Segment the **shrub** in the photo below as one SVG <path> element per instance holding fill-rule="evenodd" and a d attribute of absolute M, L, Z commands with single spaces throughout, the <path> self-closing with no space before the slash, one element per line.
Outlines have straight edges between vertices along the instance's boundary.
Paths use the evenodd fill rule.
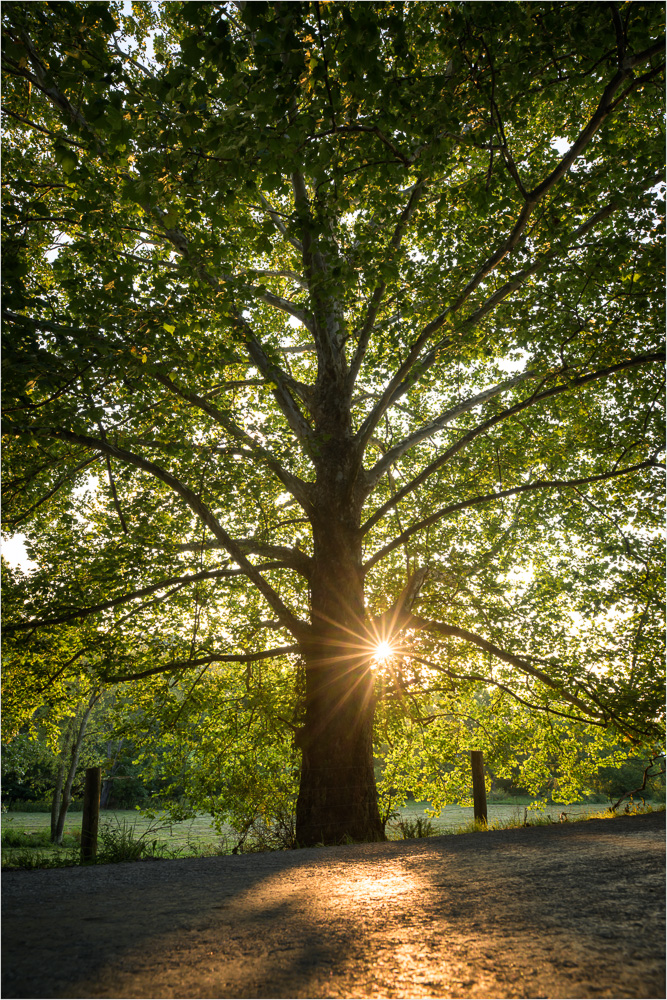
<path fill-rule="evenodd" d="M 399 820 L 396 825 L 401 835 L 401 839 L 412 839 L 423 838 L 433 836 L 439 833 L 438 829 L 431 820 L 424 817 L 418 817 L 414 820 L 406 819 Z"/>
<path fill-rule="evenodd" d="M 51 801 L 42 799 L 34 800 L 16 799 L 8 803 L 3 803 L 3 812 L 51 813 Z M 69 807 L 69 811 L 79 812 L 83 810 L 83 799 L 73 799 Z"/>
<path fill-rule="evenodd" d="M 51 842 L 49 830 L 28 831 L 10 828 L 4 828 L 1 835 L 1 845 L 5 848 L 22 848 L 29 849 L 54 847 Z M 63 836 L 62 847 L 76 847 L 80 840 L 80 832 L 69 832 Z"/>
<path fill-rule="evenodd" d="M 288 807 L 282 808 L 278 807 L 270 819 L 255 816 L 245 824 L 243 828 L 236 827 L 236 831 L 240 836 L 238 841 L 232 849 L 232 853 L 244 853 L 295 849 L 298 845 L 296 839 L 296 819 L 294 811 Z"/>
<path fill-rule="evenodd" d="M 150 825 L 141 835 L 137 835 L 136 824 L 131 824 L 124 820 L 103 823 L 99 829 L 98 834 L 97 863 L 116 863 L 128 861 L 137 861 L 143 858 L 153 858 L 171 856 L 166 843 L 155 836 L 162 827 Z"/>

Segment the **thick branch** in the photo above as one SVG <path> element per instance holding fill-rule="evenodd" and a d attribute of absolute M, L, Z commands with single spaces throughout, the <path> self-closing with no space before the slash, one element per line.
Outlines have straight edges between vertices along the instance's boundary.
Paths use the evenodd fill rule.
<path fill-rule="evenodd" d="M 50 75 L 39 58 L 29 36 L 23 31 L 19 31 L 20 41 L 25 46 L 33 71 L 32 73 L 25 69 L 18 67 L 13 71 L 15 75 L 22 76 L 45 95 L 54 106 L 59 109 L 74 126 L 83 129 L 90 134 L 95 134 L 79 109 L 73 105 L 57 87 L 50 85 Z M 13 40 L 18 40 L 15 35 Z"/>
<path fill-rule="evenodd" d="M 490 686 L 494 686 L 503 691 L 532 711 L 539 711 L 592 725 L 604 727 L 608 724 L 605 720 L 598 720 L 588 717 L 574 715 L 556 709 L 548 702 L 544 704 L 538 704 L 530 702 L 519 695 L 516 691 L 492 677 L 487 676 L 475 672 L 463 674 L 457 673 L 431 660 L 410 654 L 410 659 L 446 675 L 451 680 L 477 681 Z"/>
<path fill-rule="evenodd" d="M 226 430 L 233 438 L 244 444 L 259 456 L 304 509 L 309 510 L 310 504 L 306 483 L 283 468 L 270 451 L 256 441 L 246 430 L 241 427 L 227 414 L 203 397 L 192 391 L 181 387 L 160 372 L 153 372 L 153 377 L 170 392 L 198 407 Z"/>
<path fill-rule="evenodd" d="M 612 104 L 612 98 L 632 72 L 632 68 L 627 62 L 614 76 L 605 89 L 595 111 L 577 139 L 552 171 L 538 186 L 528 193 L 523 207 L 511 231 L 499 248 L 486 259 L 466 285 L 455 301 L 426 326 L 413 344 L 406 358 L 387 387 L 380 401 L 364 422 L 357 435 L 362 449 L 380 418 L 393 399 L 395 392 L 409 372 L 424 347 L 449 318 L 456 314 L 483 281 L 522 241 L 529 220 L 536 206 L 567 172 L 579 155 L 583 152 L 607 117 L 618 106 L 618 100 Z M 637 62 L 645 61 L 658 50 L 655 46 L 636 57 Z M 629 87 L 622 99 L 631 91 Z M 420 363 L 420 374 L 423 369 Z"/>
<path fill-rule="evenodd" d="M 303 276 L 294 271 L 287 269 L 278 270 L 264 269 L 252 269 L 251 273 L 259 277 L 283 277 L 289 279 L 307 291 L 309 286 Z"/>
<path fill-rule="evenodd" d="M 542 480 L 505 490 L 478 496 L 444 507 L 412 525 L 371 557 L 363 566 L 365 572 L 396 548 L 403 544 L 417 532 L 436 523 L 448 515 L 471 507 L 478 506 L 501 499 L 531 491 L 568 488 L 603 481 L 647 468 L 656 468 L 658 463 L 650 459 L 632 466 L 592 476 L 569 480 Z"/>
<path fill-rule="evenodd" d="M 137 599 L 145 597 L 174 584 L 181 584 L 186 585 L 204 580 L 217 579 L 238 575 L 242 570 L 234 570 L 224 569 L 220 570 L 203 571 L 195 574 L 168 577 L 156 583 L 101 603 L 67 612 L 50 618 L 30 620 L 13 624 L 5 623 L 3 627 L 9 633 L 34 628 L 65 623 L 92 615 L 130 602 Z"/>
<path fill-rule="evenodd" d="M 496 645 L 465 629 L 426 619 L 413 615 L 406 626 L 431 631 L 443 636 L 458 638 L 471 643 L 486 652 L 544 683 L 548 687 L 558 692 L 559 696 L 573 705 L 585 714 L 599 720 L 604 718 L 578 697 L 567 692 L 560 683 L 521 657 L 506 652 Z"/>
<path fill-rule="evenodd" d="M 249 561 L 234 540 L 227 533 L 201 498 L 177 478 L 160 467 L 138 455 L 104 441 L 58 428 L 35 430 L 36 435 L 45 435 L 77 443 L 94 449 L 142 470 L 163 482 L 173 490 L 201 520 L 221 543 L 259 591 L 284 625 L 299 639 L 308 632 L 309 626 L 297 618 L 287 607 L 276 592 Z"/>
<path fill-rule="evenodd" d="M 378 403 L 359 429 L 358 434 L 363 449 L 370 435 L 368 429 L 376 426 L 384 412 L 406 393 L 432 366 L 447 347 L 464 332 L 469 332 L 490 312 L 501 302 L 517 290 L 531 277 L 540 271 L 578 240 L 618 209 L 618 203 L 612 202 L 600 210 L 547 253 L 539 257 L 490 296 L 447 337 L 438 343 L 420 359 L 417 368 L 413 370 L 413 348 L 408 358 L 382 395 Z M 430 324 L 418 340 L 419 350 L 429 338 L 423 334 L 430 330 Z M 656 178 L 651 178 L 651 184 L 656 183 Z"/>
<path fill-rule="evenodd" d="M 314 323 L 312 332 L 316 345 L 320 372 L 325 369 L 336 373 L 342 389 L 346 373 L 346 360 L 341 333 L 341 318 L 340 311 L 330 297 L 322 291 L 322 281 L 327 277 L 329 270 L 328 261 L 321 251 L 315 234 L 316 230 L 304 177 L 301 172 L 295 170 L 292 174 L 292 185 L 296 210 L 302 226 L 303 265 L 313 301 Z M 296 107 L 290 111 L 291 119 L 296 115 Z"/>
<path fill-rule="evenodd" d="M 360 529 L 362 535 L 367 533 L 384 515 L 431 476 L 436 471 L 479 436 L 485 433 L 494 426 L 524 410 L 544 400 L 582 386 L 598 379 L 608 377 L 621 371 L 647 363 L 664 362 L 664 353 L 655 352 L 650 354 L 641 355 L 621 363 L 571 380 L 565 384 L 559 385 L 535 394 L 490 418 L 468 432 L 446 450 L 399 490 L 368 519 Z"/>
<path fill-rule="evenodd" d="M 369 304 L 366 316 L 359 335 L 357 348 L 348 373 L 348 388 L 350 392 L 354 385 L 366 352 L 371 333 L 386 290 L 386 282 L 382 281 L 375 289 Z M 398 250 L 407 226 L 415 211 L 419 200 L 424 189 L 424 181 L 414 185 L 407 204 L 400 216 L 388 246 L 390 252 Z"/>
<path fill-rule="evenodd" d="M 528 371 L 516 376 L 458 404 L 429 423 L 418 428 L 387 452 L 365 476 L 365 486 L 369 492 L 389 467 L 411 448 L 426 438 L 443 428 L 455 418 L 527 379 L 536 377 L 534 372 Z"/>
<path fill-rule="evenodd" d="M 245 553 L 253 553 L 281 560 L 283 564 L 296 570 L 306 579 L 310 579 L 312 568 L 312 558 L 297 548 L 264 543 L 251 538 L 238 541 L 239 546 Z M 197 552 L 214 549 L 220 549 L 224 547 L 217 541 L 202 542 L 180 544 L 176 546 L 176 551 L 183 552 Z"/>
<path fill-rule="evenodd" d="M 625 798 L 631 797 L 644 791 L 646 787 L 647 779 L 657 777 L 665 774 L 665 767 L 651 774 L 649 772 L 653 766 L 656 760 L 663 758 L 665 754 L 661 754 L 650 758 L 648 766 L 644 770 L 642 784 L 631 791 L 624 792 L 620 798 L 608 808 L 610 812 L 614 812 Z"/>
<path fill-rule="evenodd" d="M 411 618 L 412 608 L 429 573 L 428 567 L 422 567 L 413 573 L 408 580 L 406 585 L 396 601 L 390 608 L 374 619 L 371 625 L 373 631 L 382 637 L 389 637 L 405 628 L 405 623 Z"/>
<path fill-rule="evenodd" d="M 243 285 L 240 290 L 248 292 L 265 303 L 290 315 L 299 320 L 308 331 L 312 333 L 314 325 L 312 318 L 306 310 L 288 300 L 281 297 L 267 290 L 261 290 L 253 286 L 247 285 Z"/>
<path fill-rule="evenodd" d="M 242 329 L 246 340 L 248 353 L 258 369 L 273 385 L 272 394 L 276 400 L 289 425 L 310 456 L 312 452 L 312 429 L 295 402 L 291 392 L 302 394 L 303 387 L 294 383 L 279 366 L 269 360 L 261 344 L 255 337 L 249 325 L 243 320 L 239 318 L 237 322 Z"/>
<path fill-rule="evenodd" d="M 287 230 L 278 212 L 273 208 L 265 197 L 260 192 L 259 197 L 264 209 L 268 214 L 271 221 L 274 226 L 284 237 L 299 253 L 303 253 L 303 246 L 301 242 L 288 234 Z"/>
<path fill-rule="evenodd" d="M 214 654 L 204 657 L 200 657 L 189 660 L 178 661 L 145 670 L 123 675 L 104 675 L 103 680 L 107 683 L 119 683 L 167 672 L 181 671 L 200 666 L 221 662 L 247 663 L 285 655 L 298 653 L 300 648 L 298 645 L 288 645 L 256 653 L 236 654 Z"/>
<path fill-rule="evenodd" d="M 249 553 L 253 553 L 279 560 L 284 564 L 293 568 L 309 581 L 312 571 L 313 561 L 311 557 L 297 549 L 279 545 L 273 545 L 260 542 L 254 539 L 241 539 L 238 544 L 242 551 Z"/>

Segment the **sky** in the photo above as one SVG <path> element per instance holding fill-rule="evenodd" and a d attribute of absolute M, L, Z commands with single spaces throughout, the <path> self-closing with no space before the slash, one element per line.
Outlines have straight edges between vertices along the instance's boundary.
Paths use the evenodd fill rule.
<path fill-rule="evenodd" d="M 3 556 L 10 566 L 15 567 L 19 567 L 25 571 L 35 567 L 37 565 L 29 559 L 25 547 L 25 536 L 21 534 L 16 534 L 2 539 L 1 547 Z"/>

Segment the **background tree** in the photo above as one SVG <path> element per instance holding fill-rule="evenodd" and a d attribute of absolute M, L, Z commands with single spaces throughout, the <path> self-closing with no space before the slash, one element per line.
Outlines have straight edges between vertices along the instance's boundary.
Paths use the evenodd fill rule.
<path fill-rule="evenodd" d="M 528 708 L 604 730 L 611 725 L 641 745 L 659 735 L 662 691 L 656 672 L 656 500 L 662 313 L 660 233 L 664 46 L 659 5 L 635 3 L 173 3 L 134 6 L 131 18 L 114 3 L 3 4 L 6 129 L 4 258 L 6 527 L 27 532 L 40 569 L 26 581 L 8 627 L 19 658 L 39 634 L 55 645 L 82 621 L 100 646 L 97 674 L 103 684 L 167 673 L 175 678 L 222 663 L 302 663 L 295 742 L 301 753 L 296 837 L 301 844 L 382 837 L 371 749 L 377 700 L 387 688 L 407 707 L 415 689 L 451 702 L 468 684 L 514 697 Z M 386 641 L 384 670 L 372 669 L 379 642 Z"/>

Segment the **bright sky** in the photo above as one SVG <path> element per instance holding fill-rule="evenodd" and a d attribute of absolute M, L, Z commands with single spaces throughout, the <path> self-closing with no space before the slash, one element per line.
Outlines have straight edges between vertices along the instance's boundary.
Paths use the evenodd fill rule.
<path fill-rule="evenodd" d="M 36 563 L 32 562 L 28 557 L 25 547 L 25 536 L 21 534 L 17 534 L 10 537 L 3 538 L 1 543 L 2 555 L 11 567 L 19 567 L 25 571 L 36 567 Z"/>

